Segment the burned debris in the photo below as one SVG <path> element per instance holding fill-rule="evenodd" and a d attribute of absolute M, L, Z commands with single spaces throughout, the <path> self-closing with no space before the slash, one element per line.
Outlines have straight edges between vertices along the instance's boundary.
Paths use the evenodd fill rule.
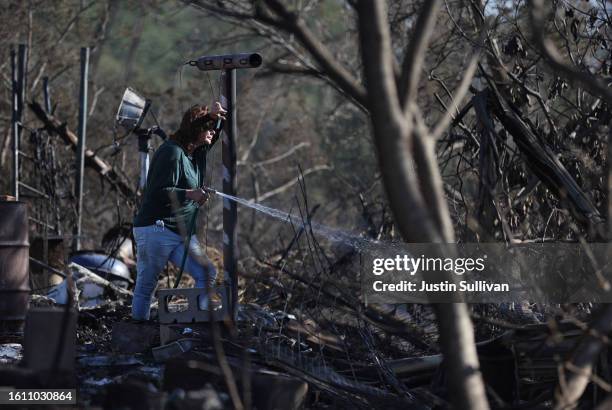
<path fill-rule="evenodd" d="M 437 346 L 437 332 L 432 310 L 426 306 L 360 306 L 353 290 L 330 286 L 317 292 L 319 300 L 314 300 L 306 284 L 296 280 L 269 280 L 289 267 L 271 266 L 262 270 L 260 279 L 248 277 L 253 283 L 242 292 L 236 321 L 230 320 L 227 309 L 211 314 L 197 309 L 198 289 L 159 290 L 154 323 L 135 323 L 130 318 L 132 281 L 124 281 L 121 275 L 102 276 L 73 261 L 66 266 L 46 270 L 45 276 L 56 275 L 56 270 L 66 275 L 61 282 L 30 297 L 26 316 L 27 298 L 20 317 L 12 316 L 8 310 L 3 311 L 0 379 L 4 385 L 23 387 L 76 386 L 82 406 L 144 408 L 250 408 L 265 409 L 288 408 L 442 408 L 448 406 L 443 359 Z M 549 312 L 530 311 L 528 307 L 474 307 L 479 340 L 477 347 L 482 371 L 500 406 L 517 400 L 537 402 L 545 400 L 555 379 L 557 357 L 569 351 L 582 333 L 579 323 L 566 322 L 558 328 L 542 322 Z M 338 264 L 322 266 L 324 276 L 353 269 L 349 258 Z M 172 268 L 160 281 L 160 289 L 175 281 L 178 271 Z M 19 208 L 24 216 L 24 205 L 17 202 L 8 202 L 8 207 Z M 286 258 L 297 249 L 282 249 L 278 255 Z M 317 243 L 316 237 L 305 231 L 311 241 Z"/>
<path fill-rule="evenodd" d="M 606 408 L 612 397 L 609 345 L 612 320 L 611 298 L 610 249 L 611 180 L 610 6 L 603 0 L 465 2 L 408 0 L 332 2 L 247 1 L 237 0 L 154 2 L 80 1 L 10 2 L 0 19 L 8 60 L 2 67 L 6 98 L 0 102 L 0 123 L 5 125 L 0 161 L 4 175 L 0 200 L 0 395 L 22 389 L 68 389 L 77 408 L 134 409 L 289 409 Z M 519 297 L 464 303 L 437 303 L 430 291 L 422 301 L 392 299 L 406 289 L 381 294 L 374 304 L 365 278 L 400 271 L 384 261 L 408 262 L 405 245 L 441 244 L 434 262 L 453 259 L 465 244 L 496 245 L 513 263 L 505 273 L 523 290 L 542 277 L 535 295 L 561 284 L 555 303 Z M 543 253 L 531 264 L 519 257 L 520 246 L 537 248 L 563 243 L 582 255 L 571 264 L 558 246 L 552 275 L 545 277 Z M 209 50 L 254 50 L 259 52 L 192 57 L 202 46 Z M 432 274 L 470 276 L 451 262 L 451 268 L 434 268 Z M 599 300 L 584 281 L 590 280 L 605 297 Z"/>

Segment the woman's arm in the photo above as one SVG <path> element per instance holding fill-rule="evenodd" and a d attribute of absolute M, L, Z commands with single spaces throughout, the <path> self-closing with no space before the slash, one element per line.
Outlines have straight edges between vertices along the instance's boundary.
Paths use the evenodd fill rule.
<path fill-rule="evenodd" d="M 193 189 L 189 189 L 178 187 L 184 172 L 182 162 L 182 153 L 181 149 L 175 146 L 163 146 L 156 154 L 148 177 L 147 186 L 147 190 L 151 190 L 154 195 L 159 195 L 167 197 L 171 200 L 176 199 L 180 204 L 188 200 L 193 200 L 197 201 L 201 200 L 201 195 L 192 193 Z"/>
<path fill-rule="evenodd" d="M 224 123 L 226 119 L 227 112 L 222 106 L 220 102 L 215 102 L 213 108 L 209 114 L 210 118 L 215 121 L 215 125 L 214 134 L 211 142 L 207 149 L 211 149 L 218 139 L 223 128 Z"/>
<path fill-rule="evenodd" d="M 196 188 L 198 189 L 194 189 L 188 190 L 186 192 L 186 198 L 198 203 L 200 205 L 204 204 L 209 198 L 210 194 L 200 188 Z"/>
<path fill-rule="evenodd" d="M 162 169 L 161 175 L 156 176 L 159 180 L 159 184 L 156 184 L 163 192 L 172 199 L 174 195 L 178 202 L 182 203 L 186 200 L 191 200 L 201 205 L 208 200 L 209 194 L 199 188 L 189 189 L 178 187 L 183 172 L 182 156 L 181 151 L 177 149 L 173 149 L 166 153 L 162 153 L 157 169 Z"/>

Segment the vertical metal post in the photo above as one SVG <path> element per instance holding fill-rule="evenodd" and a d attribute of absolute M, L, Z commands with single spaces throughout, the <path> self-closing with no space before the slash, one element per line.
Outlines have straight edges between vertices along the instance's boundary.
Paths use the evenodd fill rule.
<path fill-rule="evenodd" d="M 12 84 L 12 113 L 11 122 L 12 146 L 13 156 L 11 182 L 12 194 L 18 201 L 19 197 L 19 183 L 18 185 L 19 177 L 19 143 L 18 94 L 18 84 L 17 61 L 17 54 L 15 50 L 11 49 L 10 58 L 11 56 Z"/>
<path fill-rule="evenodd" d="M 15 142 L 15 157 L 17 164 L 15 168 L 16 174 L 16 188 L 17 188 L 15 197 L 19 200 L 20 195 L 21 179 L 20 171 L 21 142 L 25 120 L 25 105 L 27 89 L 27 82 L 28 48 L 26 44 L 20 44 L 18 48 L 17 65 L 17 130 Z"/>
<path fill-rule="evenodd" d="M 21 43 L 18 48 L 18 54 L 16 55 L 14 49 L 11 52 L 12 84 L 12 92 L 13 96 L 12 107 L 12 147 L 13 153 L 12 186 L 13 195 L 19 201 L 19 186 L 20 140 L 22 128 L 26 85 L 27 71 L 27 46 Z"/>
<path fill-rule="evenodd" d="M 23 128 L 22 124 L 24 120 L 25 112 L 24 107 L 24 103 L 26 98 L 27 80 L 27 45 L 23 44 L 20 44 L 18 54 L 18 113 L 20 124 L 19 129 L 21 137 L 21 132 Z"/>
<path fill-rule="evenodd" d="M 146 186 L 147 178 L 150 162 L 150 158 L 149 153 L 140 152 L 140 163 L 141 165 L 139 181 L 139 188 L 140 190 L 144 190 Z"/>
<path fill-rule="evenodd" d="M 144 190 L 146 185 L 148 173 L 150 162 L 150 157 L 149 153 L 151 148 L 150 135 L 147 134 L 143 135 L 139 135 L 138 140 L 140 159 L 140 166 L 139 189 Z"/>
<path fill-rule="evenodd" d="M 225 194 L 236 196 L 236 141 L 237 137 L 236 96 L 236 69 L 230 69 L 224 71 L 226 96 L 227 100 L 226 107 L 228 112 L 227 117 L 226 126 L 222 142 L 223 182 L 222 187 Z M 237 234 L 237 203 L 224 198 L 223 203 L 223 264 L 225 277 L 229 278 L 231 287 L 230 302 L 230 311 L 233 318 L 236 319 L 238 296 L 238 283 L 236 269 L 236 262 L 237 254 L 236 250 Z"/>
<path fill-rule="evenodd" d="M 43 82 L 43 94 L 44 100 L 45 110 L 49 115 L 51 112 L 51 102 L 49 90 L 49 78 L 45 75 L 42 80 Z"/>
<path fill-rule="evenodd" d="M 87 91 L 89 55 L 89 48 L 83 47 L 80 53 L 81 71 L 80 93 L 79 104 L 79 117 L 78 138 L 77 153 L 75 191 L 75 195 L 77 202 L 77 219 L 74 231 L 73 245 L 73 251 L 78 251 L 80 248 L 81 224 L 82 216 L 82 204 L 83 188 L 84 168 L 86 137 L 87 111 Z"/>

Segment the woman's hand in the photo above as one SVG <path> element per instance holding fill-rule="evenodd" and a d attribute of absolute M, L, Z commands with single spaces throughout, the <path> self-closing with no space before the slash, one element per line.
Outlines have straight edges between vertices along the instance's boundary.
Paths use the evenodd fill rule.
<path fill-rule="evenodd" d="M 225 116 L 227 112 L 222 106 L 220 102 L 215 102 L 214 106 L 209 114 L 211 118 L 215 120 L 221 118 L 219 119 L 226 120 Z"/>
<path fill-rule="evenodd" d="M 200 188 L 195 188 L 197 189 L 187 190 L 186 193 L 186 198 L 193 201 L 198 203 L 200 205 L 204 204 L 210 197 L 210 194 Z"/>

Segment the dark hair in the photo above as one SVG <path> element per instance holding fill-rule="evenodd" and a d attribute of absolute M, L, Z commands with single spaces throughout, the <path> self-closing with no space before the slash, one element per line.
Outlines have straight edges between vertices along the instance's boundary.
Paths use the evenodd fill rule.
<path fill-rule="evenodd" d="M 207 106 L 195 105 L 187 110 L 184 114 L 179 128 L 170 138 L 174 140 L 184 147 L 196 141 L 201 132 L 215 128 L 214 127 L 214 121 L 209 115 Z"/>

